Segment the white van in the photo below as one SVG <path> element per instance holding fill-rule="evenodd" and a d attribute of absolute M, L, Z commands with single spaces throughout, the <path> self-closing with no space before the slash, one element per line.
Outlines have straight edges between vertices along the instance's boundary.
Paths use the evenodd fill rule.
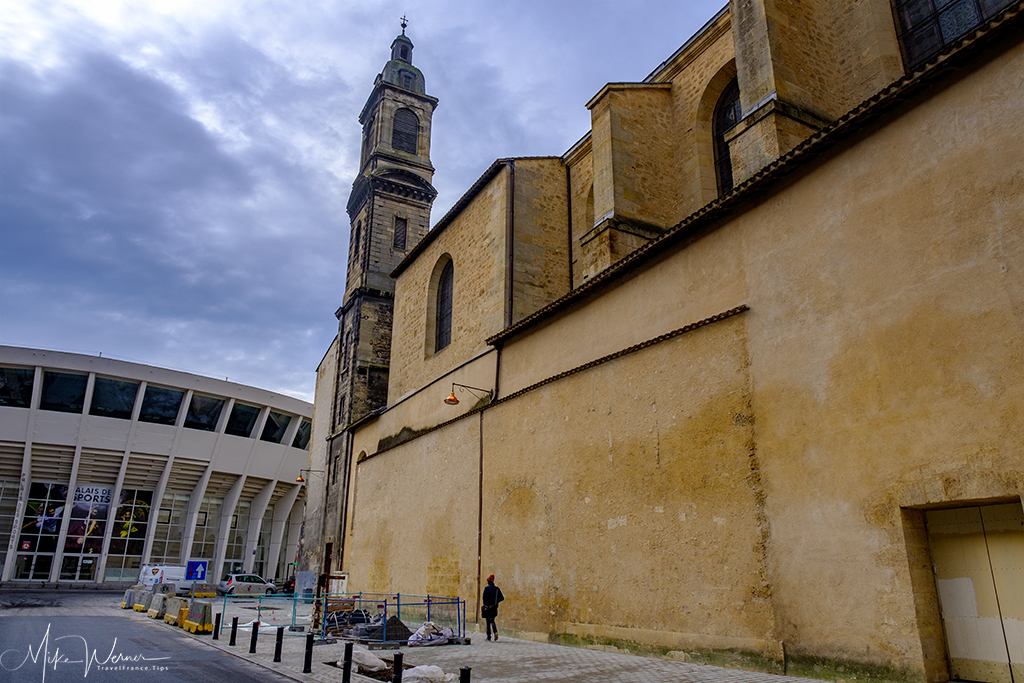
<path fill-rule="evenodd" d="M 142 585 L 148 590 L 153 590 L 156 584 L 174 584 L 174 593 L 187 593 L 190 589 L 192 583 L 185 580 L 187 570 L 185 566 L 157 565 L 147 564 L 142 566 L 139 576 L 138 584 Z"/>

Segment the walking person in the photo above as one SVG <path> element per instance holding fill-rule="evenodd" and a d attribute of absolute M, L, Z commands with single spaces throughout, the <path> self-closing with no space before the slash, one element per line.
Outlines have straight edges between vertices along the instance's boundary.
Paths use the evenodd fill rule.
<path fill-rule="evenodd" d="M 483 589 L 481 615 L 486 619 L 486 628 L 487 640 L 491 641 L 491 634 L 493 629 L 494 640 L 498 641 L 498 631 L 495 622 L 499 603 L 505 599 L 499 587 L 494 584 L 495 576 L 492 574 L 487 577 L 487 586 Z"/>

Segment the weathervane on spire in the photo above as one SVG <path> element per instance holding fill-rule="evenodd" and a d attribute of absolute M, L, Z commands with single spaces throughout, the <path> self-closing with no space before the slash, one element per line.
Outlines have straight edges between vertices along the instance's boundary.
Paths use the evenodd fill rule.
<path fill-rule="evenodd" d="M 408 25 L 408 21 L 406 17 L 403 15 L 401 19 L 402 35 L 405 35 L 405 30 Z"/>

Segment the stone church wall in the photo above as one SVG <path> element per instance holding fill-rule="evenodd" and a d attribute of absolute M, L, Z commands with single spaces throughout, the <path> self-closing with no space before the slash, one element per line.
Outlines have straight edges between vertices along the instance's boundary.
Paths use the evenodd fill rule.
<path fill-rule="evenodd" d="M 945 681 L 945 645 L 919 519 L 921 508 L 1022 500 L 1024 476 L 1022 281 L 1024 194 L 1023 146 L 1024 46 L 1018 44 L 886 114 L 726 216 L 568 306 L 564 312 L 502 343 L 498 404 L 369 458 L 357 466 L 351 571 L 370 587 L 413 592 L 452 585 L 473 605 L 478 587 L 473 543 L 479 529 L 483 541 L 481 574 L 495 573 L 507 596 L 506 623 L 536 637 L 621 644 L 660 653 L 681 649 L 760 668 L 778 666 L 785 651 L 787 671 L 913 681 Z M 410 267 L 429 269 L 441 252 L 491 254 L 480 223 L 468 222 L 430 245 L 432 256 Z M 741 305 L 750 309 L 502 400 L 544 379 Z M 422 328 L 411 313 L 424 297 L 403 295 L 400 285 L 395 344 L 422 352 Z M 407 393 L 437 376 L 411 364 L 399 386 Z M 459 352 L 463 361 L 478 352 L 472 344 Z"/>
<path fill-rule="evenodd" d="M 508 170 L 501 171 L 444 230 L 443 239 L 434 241 L 401 276 L 396 284 L 396 300 L 389 394 L 392 401 L 444 374 L 467 359 L 486 350 L 485 339 L 504 327 L 505 303 L 504 264 L 506 260 L 506 231 L 508 208 Z M 427 319 L 436 315 L 429 305 L 430 280 L 438 261 L 446 254 L 452 258 L 454 266 L 453 308 L 451 343 L 435 354 L 433 338 L 427 338 Z"/>

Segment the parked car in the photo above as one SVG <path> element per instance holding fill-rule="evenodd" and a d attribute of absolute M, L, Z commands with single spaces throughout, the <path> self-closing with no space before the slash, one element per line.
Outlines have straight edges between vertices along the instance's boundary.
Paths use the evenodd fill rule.
<path fill-rule="evenodd" d="M 284 594 L 290 595 L 295 593 L 295 589 L 296 577 L 292 575 L 285 580 L 282 590 Z"/>
<path fill-rule="evenodd" d="M 257 575 L 251 574 L 233 573 L 225 575 L 223 580 L 218 585 L 218 592 L 227 595 L 272 594 L 276 593 L 276 585 Z"/>

